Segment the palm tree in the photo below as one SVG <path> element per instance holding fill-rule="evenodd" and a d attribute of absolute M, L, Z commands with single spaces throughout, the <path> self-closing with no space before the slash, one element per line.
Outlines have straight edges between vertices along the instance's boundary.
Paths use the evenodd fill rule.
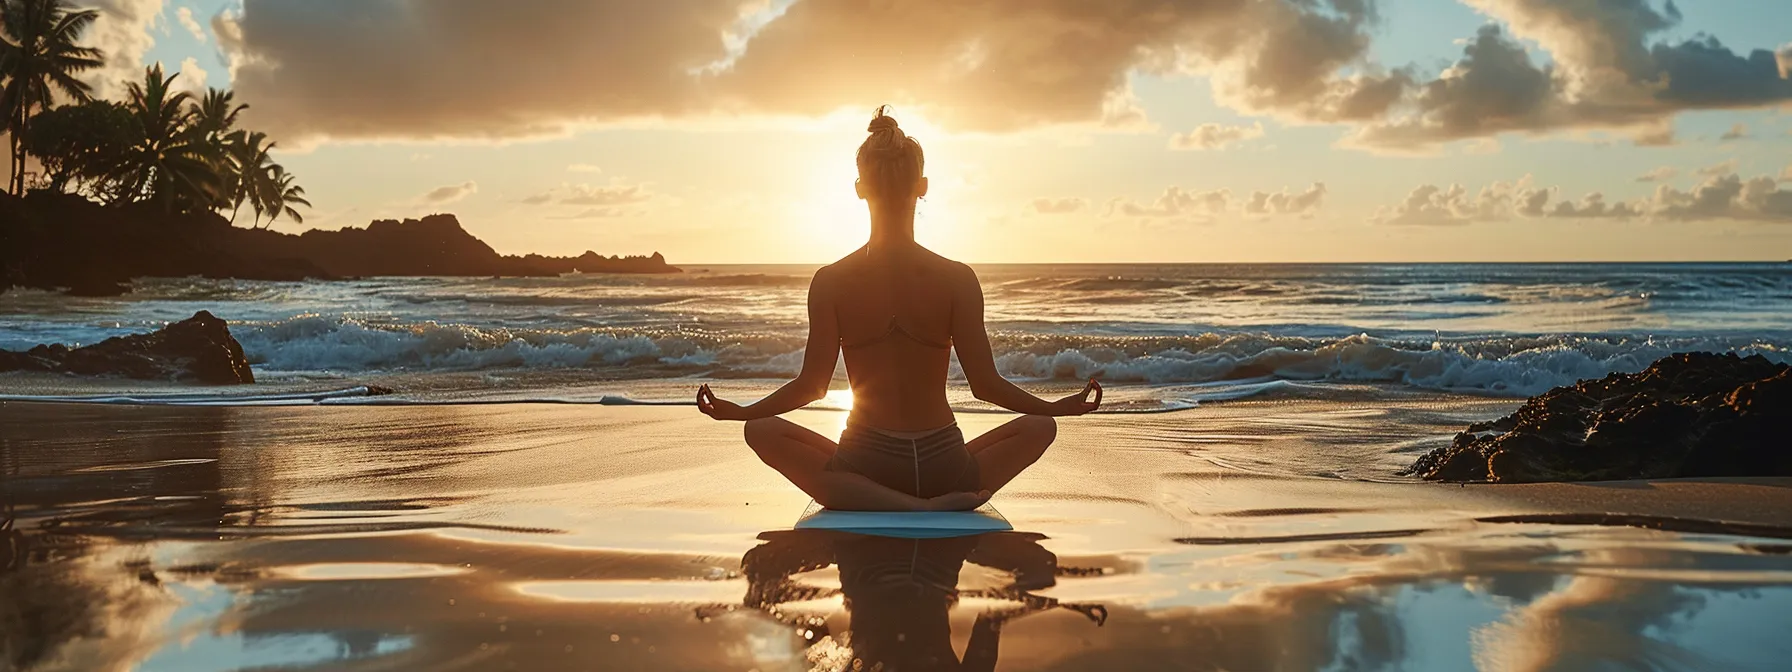
<path fill-rule="evenodd" d="M 256 178 L 270 170 L 273 166 L 270 153 L 275 143 L 268 142 L 265 133 L 237 131 L 228 137 L 225 148 L 233 172 L 228 195 L 232 209 L 230 221 L 234 222 L 243 204 L 248 201 L 256 214 L 257 222 L 261 213 L 261 207 L 265 200 L 258 190 L 264 185 Z"/>
<path fill-rule="evenodd" d="M 23 194 L 25 161 L 21 140 L 34 113 L 51 105 L 53 92 L 59 91 L 75 102 L 86 102 L 92 99 L 91 86 L 75 75 L 104 65 L 101 51 L 77 45 L 81 35 L 100 15 L 94 10 L 75 10 L 64 0 L 0 0 L 0 76 L 5 78 L 4 88 L 0 88 L 0 112 L 5 114 L 5 128 L 10 134 L 12 179 L 7 189 L 14 194 Z"/>
<path fill-rule="evenodd" d="M 310 202 L 304 198 L 304 189 L 294 183 L 293 175 L 289 173 L 280 165 L 274 164 L 265 174 L 266 181 L 262 189 L 267 201 L 257 208 L 270 214 L 266 226 L 271 227 L 274 221 L 284 214 L 296 223 L 303 223 L 303 216 L 292 206 L 297 205 L 311 206 Z"/>
<path fill-rule="evenodd" d="M 218 202 L 225 181 L 218 168 L 226 161 L 220 149 L 192 132 L 198 116 L 190 105 L 191 93 L 174 89 L 171 85 L 178 74 L 166 77 L 159 63 L 146 69 L 144 82 L 130 84 L 128 107 L 136 119 L 141 136 L 126 161 L 133 199 L 159 202 L 165 211 L 192 211 L 209 208 Z"/>
<path fill-rule="evenodd" d="M 233 91 L 212 88 L 197 102 L 193 130 L 212 143 L 222 143 L 233 131 L 239 114 L 250 106 L 243 104 L 235 104 Z"/>

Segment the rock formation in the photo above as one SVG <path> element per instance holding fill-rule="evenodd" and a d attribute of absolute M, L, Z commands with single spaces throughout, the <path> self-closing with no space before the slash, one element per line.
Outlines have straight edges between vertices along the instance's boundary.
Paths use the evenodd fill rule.
<path fill-rule="evenodd" d="M 1733 354 L 1681 353 L 1657 361 L 1641 373 L 1612 375 L 1555 389 L 1531 399 L 1509 417 L 1470 426 L 1448 445 L 1421 456 L 1407 472 L 1429 480 L 1513 483 L 1730 476 L 1792 476 L 1792 366 L 1776 364 L 1759 355 L 1743 358 Z"/>
<path fill-rule="evenodd" d="M 108 375 L 147 380 L 175 380 L 217 385 L 253 383 L 254 377 L 240 344 L 230 335 L 226 321 L 201 310 L 191 318 L 150 333 L 111 338 L 94 345 L 72 349 L 60 344 L 40 345 L 24 352 L 0 351 L 0 372 L 21 370 L 94 375 Z"/>
<path fill-rule="evenodd" d="M 237 227 L 214 213 L 171 215 L 143 205 L 103 206 L 71 194 L 35 193 L 24 199 L 0 194 L 0 292 L 12 286 L 65 290 L 72 294 L 100 296 L 124 293 L 131 278 L 196 276 L 280 281 L 376 276 L 547 276 L 572 272 L 679 273 L 657 253 L 649 257 L 605 257 L 590 251 L 579 257 L 503 256 L 466 231 L 453 215 L 432 215 L 419 220 L 380 220 L 364 228 L 307 231 L 299 235 Z"/>

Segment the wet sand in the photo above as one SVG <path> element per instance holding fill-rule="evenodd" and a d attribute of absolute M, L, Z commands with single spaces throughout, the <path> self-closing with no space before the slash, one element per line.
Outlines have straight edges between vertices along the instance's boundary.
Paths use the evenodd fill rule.
<path fill-rule="evenodd" d="M 1097 415 L 1063 422 L 1057 447 L 994 501 L 1018 532 L 919 543 L 789 531 L 808 501 L 738 443 L 738 425 L 709 422 L 687 408 L 514 405 L 378 407 L 165 407 L 0 403 L 0 499 L 6 523 L 0 554 L 0 670 L 420 669 L 851 670 L 854 655 L 914 669 L 1069 670 L 1464 669 L 1778 669 L 1792 648 L 1792 479 L 1469 487 L 1402 482 L 1390 472 L 1462 419 L 1492 408 L 1472 401 L 1441 408 L 1416 405 L 1374 411 L 1318 402 L 1229 404 L 1171 416 Z M 842 412 L 799 412 L 793 419 L 835 434 Z M 1004 416 L 966 413 L 960 421 L 973 436 Z M 1377 435 L 1387 413 L 1405 413 L 1399 427 Z M 1351 451 L 1369 438 L 1394 450 Z"/>

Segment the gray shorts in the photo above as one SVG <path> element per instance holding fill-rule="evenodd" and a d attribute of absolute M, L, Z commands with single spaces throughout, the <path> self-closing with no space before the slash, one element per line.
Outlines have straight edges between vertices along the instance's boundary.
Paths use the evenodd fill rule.
<path fill-rule="evenodd" d="M 826 466 L 827 470 L 857 473 L 894 490 L 918 497 L 929 498 L 953 492 L 975 492 L 980 490 L 980 474 L 976 460 L 966 449 L 963 434 L 955 423 L 915 438 L 908 434 L 898 435 L 861 424 L 849 424 L 840 437 L 838 450 Z"/>

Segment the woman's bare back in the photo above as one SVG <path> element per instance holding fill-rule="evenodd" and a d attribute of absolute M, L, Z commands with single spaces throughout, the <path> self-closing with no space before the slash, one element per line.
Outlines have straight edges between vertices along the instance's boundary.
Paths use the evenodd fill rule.
<path fill-rule="evenodd" d="M 977 282 L 967 267 L 913 244 L 888 249 L 862 249 L 819 271 L 811 291 L 823 292 L 835 318 L 854 400 L 853 422 L 894 431 L 918 431 L 942 427 L 954 421 L 944 390 L 951 351 L 955 300 L 965 292 L 964 284 Z"/>

